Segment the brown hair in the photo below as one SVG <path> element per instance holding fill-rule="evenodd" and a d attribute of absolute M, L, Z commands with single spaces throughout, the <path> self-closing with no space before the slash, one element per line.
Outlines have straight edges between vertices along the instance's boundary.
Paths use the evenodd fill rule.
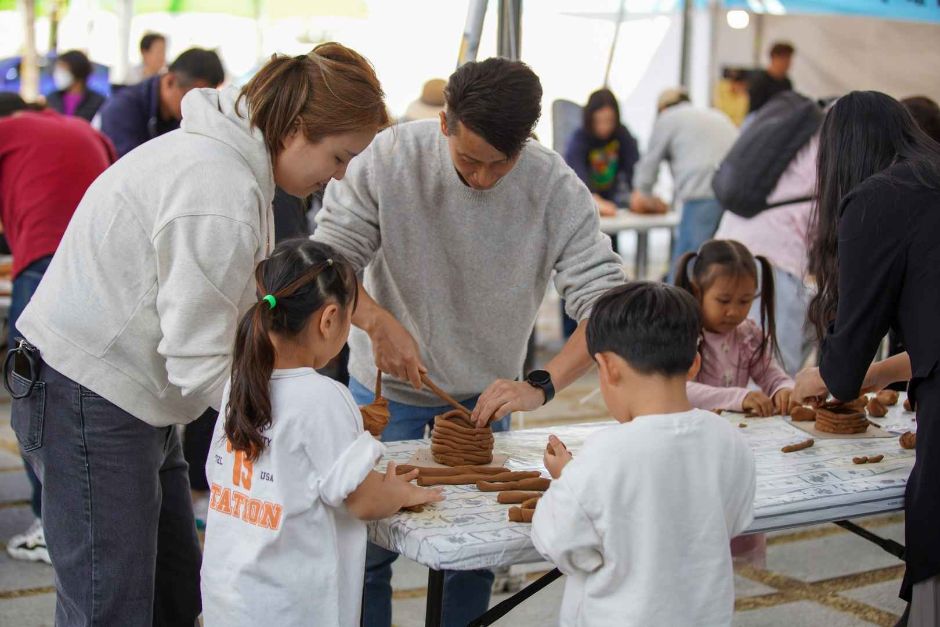
<path fill-rule="evenodd" d="M 287 338 L 296 337 L 306 327 L 314 313 L 330 302 L 338 303 L 343 309 L 357 304 L 358 282 L 353 268 L 328 246 L 304 237 L 281 242 L 269 258 L 258 264 L 255 273 L 259 301 L 241 319 L 236 334 L 229 397 L 224 418 L 224 432 L 235 450 L 244 451 L 250 460 L 257 460 L 267 445 L 263 433 L 272 423 L 270 381 L 274 366 L 275 350 L 269 336 L 271 332 Z"/>
<path fill-rule="evenodd" d="M 674 281 L 675 285 L 686 290 L 694 296 L 698 302 L 702 303 L 704 295 L 717 278 L 724 276 L 736 278 L 746 276 L 758 283 L 757 264 L 761 266 L 760 286 L 760 301 L 761 325 L 763 333 L 760 345 L 751 358 L 749 366 L 756 366 L 768 354 L 777 355 L 775 319 L 775 302 L 773 269 L 769 261 L 763 256 L 754 256 L 742 243 L 732 240 L 709 240 L 702 245 L 698 251 L 685 253 L 677 262 Z"/>
<path fill-rule="evenodd" d="M 377 130 L 386 126 L 389 120 L 382 89 L 371 64 L 355 51 L 340 44 L 331 42 L 318 45 L 309 54 L 292 57 L 276 55 L 242 88 L 238 101 L 246 100 L 252 125 L 260 130 L 270 154 L 275 157 L 282 149 L 284 140 L 298 123 L 309 141 L 316 142 L 327 136 L 373 128 Z"/>

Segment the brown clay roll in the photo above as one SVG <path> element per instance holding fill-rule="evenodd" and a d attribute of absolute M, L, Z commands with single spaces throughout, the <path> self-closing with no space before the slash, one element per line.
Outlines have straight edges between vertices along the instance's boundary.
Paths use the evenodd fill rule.
<path fill-rule="evenodd" d="M 531 523 L 535 510 L 533 509 L 522 509 L 518 507 L 510 507 L 508 514 L 509 520 L 512 522 L 527 523 Z"/>
<path fill-rule="evenodd" d="M 515 490 L 528 490 L 545 491 L 550 487 L 551 480 L 539 477 L 506 482 L 494 482 L 486 480 L 481 480 L 476 483 L 477 487 L 480 491 L 487 492 L 497 492 Z"/>
<path fill-rule="evenodd" d="M 489 475 L 502 473 L 507 471 L 506 467 L 498 466 L 468 465 L 457 467 L 422 467 L 411 465 L 400 465 L 396 467 L 396 474 L 406 474 L 417 468 L 421 476 L 450 476 L 464 474 L 478 474 Z"/>
<path fill-rule="evenodd" d="M 467 474 L 465 475 L 437 476 L 431 476 L 425 477 L 419 476 L 416 482 L 418 486 L 426 487 L 440 485 L 473 485 L 477 482 L 490 475 L 474 474 Z"/>
<path fill-rule="evenodd" d="M 916 448 L 916 434 L 912 432 L 906 432 L 900 436 L 899 441 L 901 447 L 908 450 Z"/>
<path fill-rule="evenodd" d="M 475 446 L 479 448 L 492 446 L 495 440 L 492 434 L 488 436 L 482 436 L 466 437 L 456 436 L 435 430 L 432 436 L 432 441 L 451 443 L 457 445 Z"/>
<path fill-rule="evenodd" d="M 474 459 L 468 459 L 463 457 L 442 455 L 439 454 L 434 456 L 435 462 L 449 466 L 455 466 L 478 465 L 487 464 L 492 462 L 492 457 L 483 461 L 479 461 Z"/>
<path fill-rule="evenodd" d="M 792 409 L 790 413 L 791 419 L 798 422 L 806 422 L 816 420 L 816 411 L 810 408 L 801 406 L 797 406 Z"/>
<path fill-rule="evenodd" d="M 520 504 L 536 496 L 541 496 L 542 492 L 530 491 L 501 491 L 497 497 L 497 502 L 501 504 Z"/>
<path fill-rule="evenodd" d="M 487 430 L 483 430 L 473 433 L 469 433 L 440 425 L 436 425 L 432 431 L 432 437 L 446 437 L 457 440 L 465 441 L 486 440 L 493 437 L 492 431 Z"/>
<path fill-rule="evenodd" d="M 881 404 L 887 407 L 895 405 L 899 399 L 899 393 L 895 390 L 887 389 L 879 392 L 875 397 Z"/>
<path fill-rule="evenodd" d="M 520 506 L 523 510 L 530 509 L 536 509 L 538 502 L 542 495 L 540 493 L 539 495 L 526 500 Z"/>
<path fill-rule="evenodd" d="M 881 462 L 884 458 L 884 455 L 879 454 L 879 455 L 874 456 L 872 457 L 868 457 L 868 463 L 872 463 L 872 464 Z"/>
<path fill-rule="evenodd" d="M 431 446 L 432 453 L 453 454 L 468 454 L 472 456 L 484 454 L 488 452 L 486 447 L 480 447 L 469 445 L 459 444 L 455 444 L 446 441 L 434 440 Z"/>
<path fill-rule="evenodd" d="M 874 396 L 869 402 L 867 406 L 867 410 L 870 416 L 875 417 L 884 417 L 887 413 L 887 408 Z"/>
<path fill-rule="evenodd" d="M 869 459 L 868 457 L 863 456 L 861 457 L 854 457 L 852 461 L 855 465 L 860 465 L 868 463 Z"/>
<path fill-rule="evenodd" d="M 785 446 L 780 450 L 784 453 L 789 453 L 794 452 L 808 448 L 814 445 L 814 439 L 809 439 L 798 443 Z"/>
<path fill-rule="evenodd" d="M 491 430 L 487 427 L 477 427 L 464 417 L 456 412 L 448 412 L 450 413 L 435 417 L 435 426 L 441 426 L 446 429 L 450 429 L 466 433 L 470 435 L 478 433 L 484 433 Z"/>

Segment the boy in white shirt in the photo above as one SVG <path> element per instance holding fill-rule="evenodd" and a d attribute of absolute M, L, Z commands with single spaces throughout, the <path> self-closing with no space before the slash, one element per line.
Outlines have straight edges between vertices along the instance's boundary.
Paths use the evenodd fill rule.
<path fill-rule="evenodd" d="M 731 625 L 734 601 L 733 575 L 729 541 L 752 523 L 755 486 L 754 458 L 745 440 L 730 423 L 710 412 L 691 408 L 684 385 L 701 367 L 697 347 L 702 325 L 699 306 L 688 293 L 663 283 L 635 282 L 611 290 L 596 303 L 587 328 L 588 347 L 598 364 L 602 394 L 612 415 L 621 423 L 593 434 L 574 458 L 558 438 L 551 436 L 544 463 L 556 481 L 540 501 L 533 520 L 532 537 L 535 547 L 567 576 L 560 621 L 562 625 Z"/>

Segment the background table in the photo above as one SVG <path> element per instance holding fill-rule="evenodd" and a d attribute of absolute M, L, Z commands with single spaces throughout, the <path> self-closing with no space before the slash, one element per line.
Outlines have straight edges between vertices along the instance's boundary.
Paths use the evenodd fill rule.
<path fill-rule="evenodd" d="M 600 218 L 600 227 L 602 232 L 615 236 L 624 231 L 635 231 L 637 235 L 637 246 L 634 267 L 635 279 L 645 279 L 649 265 L 649 231 L 658 228 L 665 228 L 669 230 L 670 252 L 672 245 L 672 230 L 679 224 L 680 218 L 678 212 L 672 211 L 662 214 L 637 214 L 625 209 L 619 209 L 615 216 Z"/>
<path fill-rule="evenodd" d="M 757 470 L 755 518 L 747 533 L 765 532 L 902 510 L 904 490 L 914 459 L 913 451 L 901 449 L 897 437 L 865 439 L 818 439 L 813 447 L 785 455 L 780 450 L 784 445 L 804 440 L 810 437 L 781 417 L 745 418 L 739 414 L 727 413 L 723 415 L 734 424 L 747 424 L 740 431 L 754 450 Z M 369 540 L 429 567 L 428 624 L 438 624 L 443 581 L 441 571 L 507 567 L 511 565 L 544 561 L 529 540 L 530 524 L 508 522 L 508 506 L 496 503 L 496 493 L 481 493 L 472 486 L 446 486 L 447 500 L 420 513 L 402 513 L 370 525 Z M 617 423 L 609 422 L 526 430 L 496 434 L 496 450 L 510 455 L 509 466 L 514 469 L 542 468 L 542 456 L 549 433 L 559 436 L 575 454 L 589 435 Z M 900 400 L 883 419 L 872 419 L 890 431 L 914 430 L 913 413 L 903 411 Z M 389 442 L 386 459 L 404 464 L 417 449 L 428 446 L 428 441 Z M 856 456 L 884 454 L 881 464 L 854 465 L 851 459 Z"/>

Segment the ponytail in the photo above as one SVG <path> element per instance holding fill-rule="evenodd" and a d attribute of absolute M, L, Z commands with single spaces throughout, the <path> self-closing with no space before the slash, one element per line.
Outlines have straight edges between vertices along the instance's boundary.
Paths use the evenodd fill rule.
<path fill-rule="evenodd" d="M 245 99 L 252 125 L 261 132 L 270 156 L 276 157 L 283 148 L 285 139 L 297 128 L 303 132 L 307 140 L 315 143 L 327 136 L 366 130 L 374 132 L 388 125 L 389 117 L 384 101 L 384 93 L 370 62 L 350 48 L 332 42 L 319 45 L 308 54 L 294 57 L 274 55 L 242 89 L 238 101 Z"/>
<path fill-rule="evenodd" d="M 698 257 L 698 252 L 692 251 L 683 254 L 676 263 L 674 281 L 674 285 L 687 291 L 701 304 L 702 295 L 700 289 L 694 284 L 689 271 L 689 266 L 692 261 Z"/>
<path fill-rule="evenodd" d="M 266 449 L 266 440 L 263 434 L 272 424 L 270 381 L 274 368 L 276 353 L 269 334 L 273 332 L 287 338 L 296 337 L 308 324 L 312 315 L 330 302 L 336 302 L 344 309 L 357 306 L 358 282 L 351 266 L 325 245 L 303 238 L 283 242 L 276 247 L 271 257 L 258 264 L 255 273 L 258 301 L 240 320 L 236 333 L 229 396 L 224 418 L 224 431 L 233 448 L 244 452 L 250 460 L 255 461 Z"/>
<path fill-rule="evenodd" d="M 775 293 L 773 267 L 767 258 L 758 254 L 755 259 L 761 268 L 760 315 L 762 334 L 762 339 L 758 350 L 752 358 L 751 366 L 756 365 L 769 354 L 774 357 L 780 356 L 776 338 L 775 309 Z"/>

